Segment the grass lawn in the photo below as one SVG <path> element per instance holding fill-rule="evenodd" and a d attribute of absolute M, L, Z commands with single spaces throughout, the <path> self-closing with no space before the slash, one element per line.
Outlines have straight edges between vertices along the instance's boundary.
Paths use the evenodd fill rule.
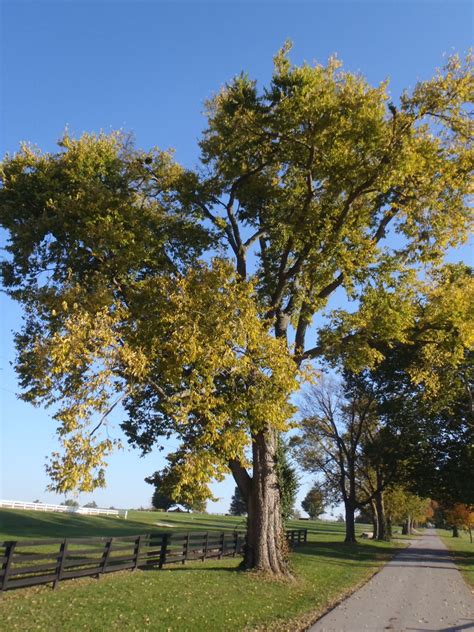
<path fill-rule="evenodd" d="M 452 538 L 452 531 L 438 529 L 437 532 L 447 546 L 453 553 L 456 564 L 463 575 L 467 583 L 474 588 L 474 545 L 470 541 L 469 535 L 460 531 L 460 537 L 456 538 Z"/>
<path fill-rule="evenodd" d="M 391 556 L 398 545 L 363 541 L 354 546 L 343 545 L 343 523 L 293 521 L 287 526 L 308 528 L 309 542 L 292 553 L 291 560 L 296 578 L 294 582 L 269 582 L 256 574 L 237 571 L 239 560 L 233 558 L 169 566 L 164 570 L 121 572 L 102 577 L 99 581 L 91 578 L 63 582 L 55 592 L 49 586 L 7 592 L 0 601 L 0 628 L 11 630 L 75 631 L 130 630 L 182 631 L 285 630 L 295 632 L 311 622 L 332 603 L 369 577 Z M 243 525 L 242 519 L 222 516 L 132 512 L 127 520 L 108 517 L 96 517 L 4 510 L 0 514 L 0 539 L 19 539 L 87 535 L 112 535 L 147 533 L 153 528 L 163 531 L 164 527 L 155 527 L 156 522 L 175 524 L 170 530 L 235 528 Z"/>

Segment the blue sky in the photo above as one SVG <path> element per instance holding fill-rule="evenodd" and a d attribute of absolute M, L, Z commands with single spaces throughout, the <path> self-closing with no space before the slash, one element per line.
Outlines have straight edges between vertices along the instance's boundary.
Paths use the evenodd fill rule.
<path fill-rule="evenodd" d="M 177 160 L 191 167 L 197 159 L 197 141 L 204 126 L 204 101 L 242 69 L 263 84 L 271 75 L 272 57 L 288 37 L 294 41 L 292 61 L 324 61 L 335 52 L 349 70 L 362 72 L 373 84 L 389 78 L 392 97 L 395 101 L 403 89 L 413 87 L 417 80 L 429 78 L 451 52 L 465 53 L 472 44 L 472 10 L 469 2 L 432 0 L 299 2 L 247 1 L 182 2 L 97 0 L 93 3 L 63 0 L 59 2 L 4 0 L 1 6 L 1 87 L 0 153 L 14 152 L 23 139 L 50 151 L 66 126 L 74 133 L 122 128 L 135 134 L 138 146 L 175 147 Z M 16 377 L 8 362 L 14 359 L 12 333 L 22 322 L 19 308 L 1 295 L 0 404 L 0 497 L 10 499 L 59 501 L 63 498 L 45 492 L 44 458 L 55 448 L 54 426 L 47 413 L 16 399 Z M 136 452 L 123 452 L 111 458 L 107 488 L 79 499 L 84 502 L 93 497 L 100 506 L 148 506 L 152 489 L 142 479 L 162 465 L 162 456 L 152 455 L 140 460 Z M 212 511 L 226 512 L 234 482 L 228 481 L 214 488 L 221 501 L 208 507 Z M 466 249 L 449 255 L 452 260 L 469 256 Z M 300 496 L 304 496 L 310 480 L 304 476 Z"/>

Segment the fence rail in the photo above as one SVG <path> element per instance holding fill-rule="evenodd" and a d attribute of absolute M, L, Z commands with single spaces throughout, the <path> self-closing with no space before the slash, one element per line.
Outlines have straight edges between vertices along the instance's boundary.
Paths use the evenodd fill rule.
<path fill-rule="evenodd" d="M 12 541 L 0 542 L 0 592 L 30 586 L 52 583 L 54 589 L 63 580 L 89 576 L 99 577 L 104 574 L 121 570 L 160 568 L 167 564 L 198 560 L 235 556 L 243 553 L 245 538 L 244 534 L 237 532 L 190 532 L 184 533 L 152 533 L 133 536 L 100 537 L 96 538 L 68 538 L 52 540 Z M 307 530 L 286 530 L 287 541 L 293 546 L 307 542 Z"/>
<path fill-rule="evenodd" d="M 75 513 L 87 515 L 107 515 L 127 518 L 128 511 L 111 509 L 86 507 L 72 507 L 68 506 L 43 503 L 37 503 L 21 501 L 7 500 L 0 500 L 0 508 L 7 508 L 27 510 L 49 512 L 71 513 Z"/>

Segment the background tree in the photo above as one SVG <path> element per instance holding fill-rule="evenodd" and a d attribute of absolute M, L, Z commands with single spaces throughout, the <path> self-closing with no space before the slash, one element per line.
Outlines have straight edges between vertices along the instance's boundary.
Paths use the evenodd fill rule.
<path fill-rule="evenodd" d="M 390 525 L 395 524 L 402 524 L 404 535 L 411 535 L 415 524 L 424 524 L 433 514 L 430 499 L 422 498 L 410 492 L 400 485 L 395 485 L 384 492 L 384 499 L 386 512 Z"/>
<path fill-rule="evenodd" d="M 91 501 L 83 505 L 84 508 L 96 508 L 98 507 L 96 502 L 95 501 Z"/>
<path fill-rule="evenodd" d="M 459 528 L 465 528 L 469 533 L 471 543 L 473 542 L 472 535 L 472 529 L 474 526 L 474 512 L 471 506 L 457 502 L 454 506 L 445 511 L 445 516 L 446 522 L 453 528 L 453 537 L 459 537 Z"/>
<path fill-rule="evenodd" d="M 325 478 L 325 487 L 333 491 L 334 499 L 342 501 L 345 507 L 346 543 L 355 543 L 355 512 L 357 508 L 369 503 L 374 493 L 364 497 L 358 482 L 360 478 L 357 474 L 361 467 L 363 452 L 363 437 L 367 435 L 368 429 L 377 423 L 373 413 L 373 401 L 368 397 L 357 398 L 354 393 L 344 392 L 342 385 L 324 379 L 320 384 L 310 387 L 305 394 L 301 410 L 303 417 L 300 426 L 300 433 L 292 439 L 297 461 L 306 470 L 317 474 L 322 473 Z"/>
<path fill-rule="evenodd" d="M 73 508 L 78 508 L 79 506 L 79 502 L 73 499 L 67 499 L 59 504 L 61 504 L 61 505 Z"/>
<path fill-rule="evenodd" d="M 325 502 L 325 494 L 320 484 L 314 483 L 308 492 L 301 504 L 302 508 L 309 516 L 312 520 L 316 519 L 324 512 Z"/>
<path fill-rule="evenodd" d="M 230 515 L 237 516 L 242 516 L 247 514 L 247 506 L 238 486 L 236 486 L 234 492 L 233 496 L 232 496 L 230 505 L 229 510 Z"/>
<path fill-rule="evenodd" d="M 103 461 L 114 442 L 93 430 L 122 396 L 129 418 L 124 427 L 130 442 L 146 452 L 172 433 L 182 442 L 173 462 L 179 481 L 175 495 L 195 495 L 190 488 L 194 480 L 202 497 L 209 479 L 230 469 L 249 506 L 246 565 L 277 573 L 287 572 L 275 469 L 278 435 L 288 427 L 295 374 L 286 361 L 290 355 L 295 367 L 326 352 L 324 335 L 306 345 L 311 320 L 339 287 L 356 300 L 376 278 L 388 284 L 411 266 L 438 262 L 447 246 L 456 246 L 466 233 L 469 211 L 464 201 L 471 165 L 467 146 L 469 115 L 465 106 L 471 91 L 470 59 L 465 66 L 455 57 L 432 80 L 420 83 L 396 105 L 388 101 L 386 83 L 373 88 L 359 75 L 344 72 L 334 58 L 325 66 L 291 66 L 287 47 L 277 55 L 271 84 L 261 92 L 244 74 L 234 79 L 208 105 L 208 126 L 201 143 L 203 170 L 184 171 L 162 152 L 136 152 L 127 140 L 86 136 L 78 142 L 65 136 L 60 153 L 46 156 L 27 147 L 2 163 L 0 199 L 0 224 L 10 232 L 9 259 L 2 267 L 6 290 L 26 307 L 27 322 L 16 340 L 19 351 L 18 370 L 25 398 L 38 403 L 66 403 L 56 415 L 63 452 L 54 456 L 49 471 L 57 490 L 77 488 L 87 491 L 104 483 Z M 187 280 L 191 264 L 203 251 L 231 255 L 234 274 L 201 269 Z M 382 358 L 364 333 L 371 325 L 361 313 L 362 336 L 344 335 L 343 341 L 357 344 L 368 365 Z M 405 322 L 389 313 L 382 321 L 385 338 L 396 340 L 404 335 Z M 219 301 L 205 305 L 194 288 L 198 276 L 200 289 Z M 384 239 L 391 229 L 403 238 L 391 245 Z M 244 448 L 252 446 L 252 475 Z M 166 311 L 165 292 L 174 296 L 170 310 Z M 181 332 L 172 339 L 175 349 L 166 344 L 171 332 Z M 212 361 L 203 350 L 217 348 Z M 216 339 L 209 343 L 212 326 Z"/>
<path fill-rule="evenodd" d="M 364 524 L 368 524 L 372 522 L 372 518 L 373 518 L 371 509 L 367 506 L 365 506 L 358 510 L 358 512 L 355 519 L 356 523 Z"/>
<path fill-rule="evenodd" d="M 377 520 L 383 515 L 382 489 L 395 482 L 422 497 L 431 496 L 445 503 L 460 501 L 469 502 L 474 496 L 474 486 L 469 473 L 474 467 L 474 424 L 472 400 L 473 378 L 472 369 L 474 284 L 471 270 L 462 264 L 441 266 L 425 282 L 400 281 L 391 293 L 390 300 L 399 305 L 399 312 L 409 317 L 404 339 L 390 343 L 380 335 L 379 306 L 366 296 L 357 316 L 339 313 L 339 330 L 335 335 L 334 363 L 352 366 L 359 350 L 349 344 L 343 349 L 339 343 L 349 327 L 357 335 L 357 321 L 365 309 L 367 319 L 373 322 L 373 329 L 365 328 L 366 335 L 372 338 L 371 345 L 383 354 L 383 359 L 375 365 L 356 374 L 346 371 L 357 390 L 371 394 L 379 423 L 374 430 L 368 429 L 368 439 L 364 440 L 364 466 L 361 470 L 361 484 L 369 491 L 378 486 L 380 491 L 375 497 L 373 511 Z M 332 333 L 326 330 L 328 347 Z M 383 305 L 383 291 L 377 294 Z M 379 520 L 382 533 L 384 521 Z"/>
<path fill-rule="evenodd" d="M 276 471 L 280 498 L 280 502 L 282 519 L 285 521 L 293 516 L 296 496 L 299 486 L 299 478 L 295 469 L 290 462 L 289 457 L 289 452 L 287 444 L 280 437 L 276 457 Z"/>
<path fill-rule="evenodd" d="M 172 497 L 170 492 L 164 487 L 164 478 L 161 472 L 155 472 L 153 476 L 148 477 L 144 480 L 150 484 L 154 485 L 155 488 L 151 500 L 152 507 L 157 510 L 166 511 L 176 504 L 176 502 Z"/>

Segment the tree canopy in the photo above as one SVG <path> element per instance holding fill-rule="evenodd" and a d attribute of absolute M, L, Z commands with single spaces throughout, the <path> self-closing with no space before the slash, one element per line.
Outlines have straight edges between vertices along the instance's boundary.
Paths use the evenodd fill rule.
<path fill-rule="evenodd" d="M 1 162 L 0 223 L 9 232 L 8 257 L 1 267 L 5 289 L 25 307 L 25 324 L 16 337 L 17 368 L 25 400 L 54 407 L 61 447 L 47 467 L 55 490 L 90 490 L 104 484 L 104 459 L 118 442 L 103 432 L 109 412 L 122 401 L 129 418 L 122 424 L 129 441 L 145 453 L 175 434 L 181 445 L 168 459 L 175 481 L 174 497 L 187 501 L 209 497 L 208 482 L 230 470 L 249 505 L 249 550 L 260 567 L 282 570 L 281 555 L 269 548 L 282 528 L 274 467 L 279 433 L 289 428 L 294 409 L 289 399 L 305 375 L 304 362 L 339 351 L 351 356 L 352 367 L 373 366 L 384 358 L 379 339 L 390 346 L 405 339 L 414 317 L 399 284 L 415 277 L 419 266 L 437 267 L 446 249 L 464 242 L 471 217 L 466 199 L 472 162 L 467 104 L 472 93 L 471 59 L 450 58 L 445 68 L 401 96 L 397 105 L 389 100 L 387 82 L 373 87 L 361 76 L 346 72 L 334 57 L 325 65 L 291 65 L 288 44 L 276 55 L 272 80 L 262 89 L 244 73 L 228 83 L 207 105 L 207 127 L 200 142 L 200 166 L 194 170 L 181 168 L 169 152 L 136 150 L 130 139 L 122 134 L 63 136 L 57 153 L 44 153 L 27 145 Z M 313 333 L 311 322 L 339 287 L 361 307 L 352 314 L 335 313 L 326 328 Z"/>
<path fill-rule="evenodd" d="M 319 483 L 315 483 L 307 493 L 301 504 L 303 510 L 309 515 L 310 519 L 316 519 L 324 512 L 325 502 L 325 494 L 323 488 Z"/>

